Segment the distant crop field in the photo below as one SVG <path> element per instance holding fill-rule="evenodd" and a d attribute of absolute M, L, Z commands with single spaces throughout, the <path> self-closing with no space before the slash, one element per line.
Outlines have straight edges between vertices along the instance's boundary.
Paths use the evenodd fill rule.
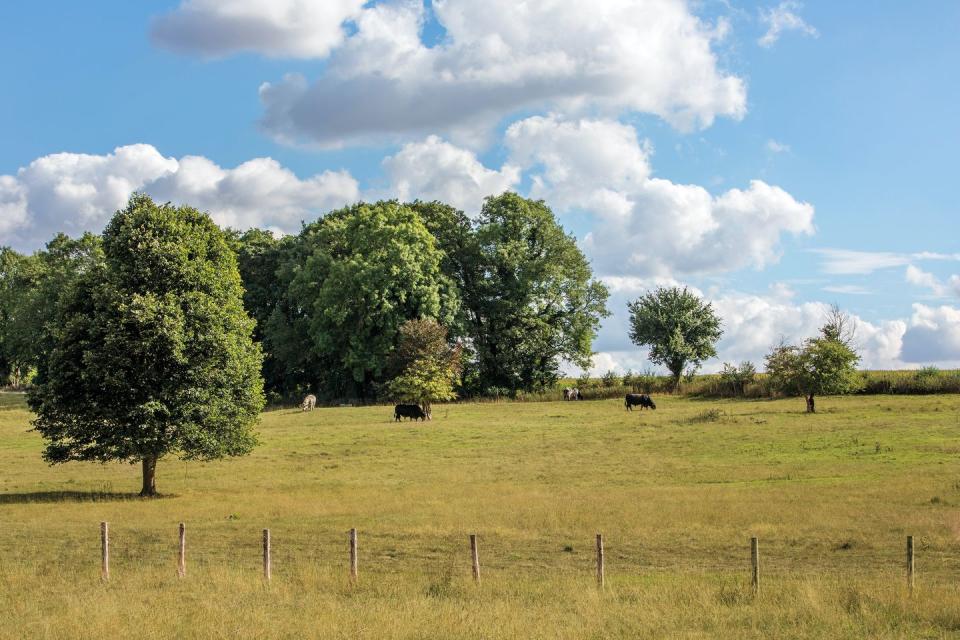
<path fill-rule="evenodd" d="M 248 457 L 213 464 L 161 460 L 156 480 L 162 499 L 138 500 L 138 466 L 76 463 L 50 468 L 40 459 L 41 443 L 20 396 L 0 395 L 0 638 L 386 638 L 471 638 L 804 637 L 843 638 L 956 637 L 960 624 L 960 395 L 819 398 L 817 415 L 806 415 L 802 400 L 711 400 L 656 396 L 658 411 L 624 411 L 621 400 L 435 405 L 431 423 L 393 422 L 391 407 L 278 410 L 263 414 L 260 446 Z M 99 522 L 111 523 L 111 578 L 101 583 Z M 905 536 L 915 535 L 917 574 L 913 598 L 905 586 Z M 761 589 L 755 598 L 750 589 L 750 536 L 760 539 Z M 273 575 L 269 585 L 261 578 L 261 532 L 271 529 Z M 359 530 L 359 581 L 349 581 L 347 530 Z M 606 587 L 596 587 L 594 537 L 605 536 Z M 177 524 L 187 529 L 187 576 L 176 577 Z M 468 536 L 478 534 L 482 583 L 472 583 Z"/>

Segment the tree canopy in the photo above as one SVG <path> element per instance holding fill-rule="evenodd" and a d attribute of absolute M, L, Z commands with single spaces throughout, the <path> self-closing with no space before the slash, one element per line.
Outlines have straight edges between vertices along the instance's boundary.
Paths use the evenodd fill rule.
<path fill-rule="evenodd" d="M 382 379 L 388 358 L 396 343 L 400 326 L 408 319 L 431 317 L 446 322 L 458 305 L 455 290 L 440 268 L 442 254 L 415 210 L 393 201 L 357 205 L 331 213 L 301 233 L 308 247 L 302 267 L 295 269 L 287 291 L 305 321 L 301 326 L 310 341 L 310 348 L 339 376 L 354 383 L 352 391 L 362 397 L 371 397 L 377 382 Z"/>
<path fill-rule="evenodd" d="M 609 295 L 605 285 L 593 279 L 589 263 L 572 236 L 566 234 L 544 202 L 526 199 L 508 191 L 500 196 L 487 198 L 477 222 L 474 237 L 458 258 L 464 304 L 467 308 L 473 357 L 471 377 L 475 388 L 481 391 L 491 388 L 505 389 L 511 392 L 546 388 L 558 379 L 561 362 L 565 360 L 581 366 L 589 366 L 593 341 L 601 318 L 607 316 L 606 301 Z"/>
<path fill-rule="evenodd" d="M 704 301 L 685 287 L 661 287 L 628 304 L 630 319 L 630 338 L 636 345 L 649 347 L 649 358 L 652 362 L 666 367 L 673 377 L 675 387 L 679 386 L 680 380 L 685 371 L 692 373 L 708 358 L 716 356 L 716 344 L 722 335 L 721 321 L 710 303 Z"/>
<path fill-rule="evenodd" d="M 401 326 L 398 344 L 390 359 L 391 379 L 387 386 L 392 399 L 420 404 L 429 416 L 431 402 L 450 400 L 456 396 L 455 389 L 459 382 L 462 369 L 462 350 L 460 344 L 448 344 L 447 329 L 432 319 L 408 320 Z"/>
<path fill-rule="evenodd" d="M 103 235 L 103 260 L 77 276 L 64 294 L 53 323 L 50 352 L 41 364 L 37 382 L 27 398 L 36 414 L 34 425 L 47 442 L 43 457 L 52 463 L 81 460 L 142 462 L 143 470 L 142 496 L 156 494 L 155 471 L 157 461 L 170 453 L 185 459 L 210 459 L 247 454 L 257 442 L 252 429 L 264 404 L 260 348 L 252 339 L 254 324 L 243 308 L 243 292 L 235 256 L 225 237 L 208 216 L 191 208 L 155 204 L 146 196 L 137 194 L 114 216 Z"/>
<path fill-rule="evenodd" d="M 856 367 L 860 359 L 853 345 L 852 325 L 849 320 L 834 307 L 831 311 L 827 321 L 821 328 L 819 337 L 808 338 L 800 346 L 780 343 L 766 356 L 766 368 L 772 388 L 786 395 L 806 397 L 807 412 L 815 412 L 815 396 L 851 393 L 861 388 L 863 381 Z"/>

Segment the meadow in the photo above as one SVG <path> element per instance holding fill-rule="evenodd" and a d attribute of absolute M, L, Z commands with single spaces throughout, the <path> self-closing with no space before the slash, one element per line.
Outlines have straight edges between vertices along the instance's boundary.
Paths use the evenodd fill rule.
<path fill-rule="evenodd" d="M 49 468 L 40 458 L 42 442 L 29 428 L 30 415 L 18 394 L 0 394 L 0 638 L 138 637 L 143 638 L 762 638 L 939 638 L 960 635 L 960 395 L 820 398 L 816 415 L 805 414 L 802 400 L 728 400 L 657 396 L 658 411 L 625 412 L 621 400 L 523 403 L 476 403 L 435 406 L 431 423 L 393 423 L 391 408 L 382 406 L 268 411 L 259 428 L 262 444 L 249 457 L 211 463 L 160 461 L 157 482 L 162 498 L 141 501 L 137 465 L 76 463 Z M 99 577 L 99 521 L 111 524 L 111 579 L 104 584 Z M 912 598 L 905 585 L 905 536 L 916 536 L 917 585 Z M 594 535 L 604 533 L 607 585 L 600 591 L 594 577 Z M 760 538 L 761 590 L 755 598 L 750 588 L 750 536 Z M 273 532 L 273 580 L 261 579 L 261 529 Z M 347 530 L 359 529 L 359 581 L 349 582 Z M 180 520 L 187 526 L 187 576 L 176 576 L 176 535 Z M 470 532 L 479 535 L 482 583 L 472 583 L 468 539 Z"/>

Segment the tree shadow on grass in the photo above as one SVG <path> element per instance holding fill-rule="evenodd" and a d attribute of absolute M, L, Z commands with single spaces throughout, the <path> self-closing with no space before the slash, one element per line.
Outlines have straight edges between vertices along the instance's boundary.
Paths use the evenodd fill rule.
<path fill-rule="evenodd" d="M 142 497 L 137 493 L 129 493 L 94 491 L 41 491 L 39 492 L 9 493 L 9 494 L 0 493 L 0 505 L 7 504 L 53 503 L 74 502 L 106 502 L 140 500 L 151 500 L 176 497 L 172 494 L 159 495 L 147 498 Z"/>

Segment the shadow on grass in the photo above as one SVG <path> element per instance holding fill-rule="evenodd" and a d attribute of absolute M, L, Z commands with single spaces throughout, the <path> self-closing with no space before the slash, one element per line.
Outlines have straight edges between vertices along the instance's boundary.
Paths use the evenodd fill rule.
<path fill-rule="evenodd" d="M 11 493 L 7 494 L 0 493 L 0 505 L 10 504 L 50 503 L 73 502 L 104 502 L 142 500 L 152 500 L 176 497 L 172 494 L 166 494 L 145 498 L 136 493 L 128 493 L 93 491 L 44 491 L 40 492 Z"/>

